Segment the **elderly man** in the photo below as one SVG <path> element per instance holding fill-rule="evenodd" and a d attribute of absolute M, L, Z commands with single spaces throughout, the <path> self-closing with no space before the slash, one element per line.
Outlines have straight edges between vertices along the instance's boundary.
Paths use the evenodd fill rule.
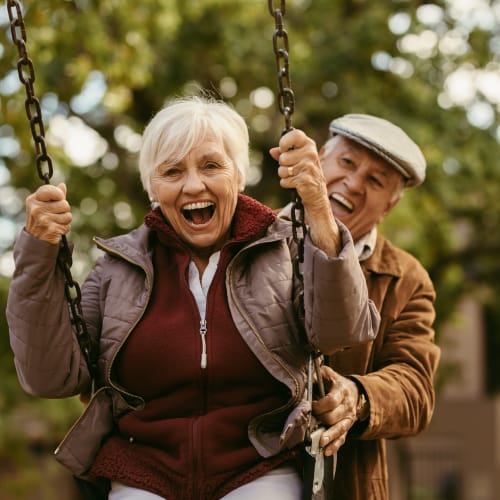
<path fill-rule="evenodd" d="M 327 456 L 339 451 L 334 488 L 335 500 L 383 500 L 389 497 L 385 439 L 416 435 L 428 426 L 433 413 L 435 399 L 433 381 L 439 359 L 439 349 L 434 342 L 434 288 L 426 271 L 414 257 L 392 244 L 378 232 L 377 226 L 397 204 L 402 196 L 404 188 L 421 184 L 425 177 L 426 161 L 420 149 L 401 128 L 381 118 L 362 114 L 350 114 L 331 121 L 330 137 L 317 156 L 309 145 L 303 149 L 302 162 L 321 162 L 333 213 L 351 232 L 368 285 L 369 294 L 382 316 L 377 338 L 367 344 L 343 350 L 327 358 L 322 372 L 329 391 L 326 397 L 312 404 L 315 414 L 329 426 L 320 440 Z M 293 178 L 295 165 L 283 148 L 274 148 L 271 153 Z M 293 187 L 292 179 L 288 185 L 281 180 L 282 187 Z M 285 218 L 291 210 L 288 206 L 282 214 Z"/>

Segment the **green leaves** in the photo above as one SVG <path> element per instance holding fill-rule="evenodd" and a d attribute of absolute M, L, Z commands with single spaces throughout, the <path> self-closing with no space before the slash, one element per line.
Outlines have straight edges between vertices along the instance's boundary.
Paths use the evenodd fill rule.
<path fill-rule="evenodd" d="M 349 111 L 380 115 L 401 125 L 421 146 L 429 164 L 425 185 L 409 192 L 382 226 L 384 232 L 423 261 L 434 280 L 438 293 L 438 326 L 447 319 L 460 296 L 486 287 L 494 297 L 499 295 L 500 201 L 497 187 L 500 183 L 498 93 L 483 77 L 486 69 L 493 83 L 499 76 L 497 27 L 481 21 L 485 12 L 473 11 L 472 2 L 465 13 L 451 9 L 449 1 L 426 4 L 440 8 L 424 11 L 418 1 L 392 2 L 297 0 L 288 2 L 284 22 L 290 41 L 290 76 L 297 104 L 292 125 L 302 128 L 320 144 L 326 139 L 329 121 Z M 259 108 L 253 91 L 264 86 L 276 95 L 278 82 L 272 44 L 274 21 L 265 2 L 240 0 L 110 0 L 103 2 L 89 0 L 39 0 L 25 4 L 28 48 L 36 70 L 35 91 L 43 103 L 49 147 L 55 166 L 54 181 L 66 180 L 69 200 L 76 212 L 71 239 L 77 243 L 75 275 L 81 281 L 92 262 L 92 235 L 111 236 L 140 223 L 149 206 L 137 173 L 137 136 L 167 98 L 193 91 L 196 86 L 208 89 L 228 100 L 246 119 L 250 129 L 255 177 L 262 181 L 248 187 L 248 193 L 276 209 L 289 201 L 289 194 L 281 189 L 268 149 L 277 143 L 284 123 L 275 103 Z M 14 221 L 22 228 L 24 196 L 39 185 L 29 127 L 24 114 L 23 88 L 10 88 L 5 77 L 16 70 L 17 52 L 8 39 L 8 25 L 4 23 L 0 54 L 0 136 L 19 143 L 19 153 L 10 155 L 0 146 L 0 165 L 9 169 L 10 177 L 0 189 L 17 202 L 0 206 L 0 219 Z M 54 138 L 57 118 L 66 120 L 76 116 L 97 133 L 105 146 L 94 163 L 77 166 L 68 150 L 69 141 L 75 139 L 68 124 L 59 143 Z M 84 96 L 97 100 L 90 108 L 76 108 L 74 98 Z M 485 121 L 478 103 L 492 104 L 493 120 Z M 7 293 L 9 269 L 3 264 L 2 303 Z M 89 87 L 93 75 L 102 76 L 102 87 Z M 11 363 L 1 366 L 5 376 L 15 377 Z M 0 352 L 9 352 L 5 333 L 1 338 Z M 81 155 L 99 146 L 86 143 Z M 486 335 L 499 338 L 498 329 L 489 329 Z M 11 257 L 7 252 L 0 264 Z"/>

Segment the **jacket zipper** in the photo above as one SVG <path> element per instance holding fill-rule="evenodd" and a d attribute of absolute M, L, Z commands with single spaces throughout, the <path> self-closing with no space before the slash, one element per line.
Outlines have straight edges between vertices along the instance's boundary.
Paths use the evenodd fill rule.
<path fill-rule="evenodd" d="M 111 379 L 111 369 L 119 352 L 133 330 L 145 313 L 151 297 L 152 289 L 150 277 L 145 267 L 127 257 L 121 253 L 105 245 L 99 241 L 94 240 L 97 246 L 111 255 L 117 256 L 136 267 L 138 267 L 144 272 L 147 283 L 147 296 L 143 307 L 141 313 L 123 338 L 110 361 L 106 379 L 111 387 L 118 391 L 120 394 L 124 394 L 142 402 L 144 405 L 144 400 L 140 397 L 114 385 Z"/>
<path fill-rule="evenodd" d="M 198 453 L 199 431 L 198 433 L 199 421 L 196 416 L 192 428 L 192 448 L 191 452 L 193 457 L 193 463 L 191 483 L 192 483 L 192 498 L 198 500 L 200 497 L 198 476 L 199 474 L 199 461 L 197 453 Z"/>
<path fill-rule="evenodd" d="M 207 323 L 205 319 L 201 319 L 200 322 L 200 327 L 199 331 L 201 339 L 202 349 L 200 365 L 202 369 L 206 369 L 207 367 L 207 352 L 206 341 L 207 327 Z"/>
<path fill-rule="evenodd" d="M 106 390 L 106 387 L 100 387 L 92 396 L 90 400 L 84 408 L 83 410 L 76 420 L 67 431 L 52 454 L 56 455 L 59 454 L 61 448 L 72 432 L 74 428 L 78 425 L 85 415 L 89 410 L 95 399 L 102 391 Z"/>
<path fill-rule="evenodd" d="M 132 331 L 143 316 L 149 302 L 152 288 L 150 279 L 146 268 L 126 257 L 122 254 L 94 239 L 97 246 L 108 253 L 119 257 L 133 265 L 142 269 L 146 277 L 147 283 L 147 298 L 141 313 L 138 317 L 136 321 L 129 330 L 119 346 L 110 362 L 108 371 L 103 383 L 109 382 L 109 386 L 116 390 L 119 394 L 126 395 L 136 400 L 144 402 L 142 398 L 136 395 L 115 386 L 111 380 L 111 368 L 119 351 Z M 54 451 L 54 455 L 57 455 L 73 430 L 79 423 L 87 412 L 94 400 L 101 391 L 106 389 L 106 386 L 100 388 L 92 394 L 91 398 L 84 410 L 66 433 Z"/>
<path fill-rule="evenodd" d="M 289 374 L 291 379 L 293 380 L 295 389 L 294 394 L 290 401 L 278 410 L 284 410 L 296 404 L 300 398 L 300 385 L 297 379 L 281 361 L 267 346 L 259 333 L 242 309 L 239 302 L 235 297 L 233 288 L 231 285 L 232 271 L 234 267 L 236 260 L 241 257 L 245 250 L 256 244 L 253 244 L 241 250 L 232 260 L 228 265 L 227 270 L 228 279 L 227 280 L 228 288 L 234 303 L 242 317 L 243 317 L 253 333 L 263 347 L 278 364 Z M 276 411 L 272 411 L 268 413 L 271 414 Z"/>
<path fill-rule="evenodd" d="M 203 461 L 200 457 L 200 449 L 202 426 L 202 417 L 206 414 L 208 405 L 208 396 L 207 387 L 208 383 L 207 362 L 207 341 L 206 336 L 208 331 L 206 318 L 211 304 L 210 296 L 211 296 L 209 289 L 206 299 L 206 307 L 202 317 L 200 313 L 199 331 L 201 342 L 201 352 L 200 367 L 201 369 L 200 380 L 201 400 L 200 415 L 195 417 L 192 426 L 192 476 L 191 483 L 193 488 L 192 495 L 192 500 L 203 500 L 203 491 L 205 477 L 204 474 L 205 470 Z M 212 279 L 218 279 L 216 275 Z"/>

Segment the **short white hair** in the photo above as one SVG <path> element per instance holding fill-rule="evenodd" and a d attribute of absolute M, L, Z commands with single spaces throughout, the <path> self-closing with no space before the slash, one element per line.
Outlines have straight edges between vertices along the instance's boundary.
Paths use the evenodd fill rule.
<path fill-rule="evenodd" d="M 249 156 L 249 137 L 248 128 L 243 118 L 228 103 L 205 96 L 189 96 L 170 100 L 152 119 L 146 127 L 142 137 L 142 145 L 139 157 L 139 168 L 142 185 L 152 199 L 151 182 L 153 174 L 162 163 L 175 163 L 181 161 L 189 152 L 194 147 L 210 135 L 221 141 L 226 152 L 240 172 L 239 190 L 243 192 L 250 163 Z"/>

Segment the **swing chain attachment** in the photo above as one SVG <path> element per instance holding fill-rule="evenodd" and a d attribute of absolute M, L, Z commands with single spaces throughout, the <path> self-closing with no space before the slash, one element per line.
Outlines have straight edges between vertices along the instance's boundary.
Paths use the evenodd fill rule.
<path fill-rule="evenodd" d="M 19 80 L 25 86 L 26 94 L 25 107 L 35 147 L 37 171 L 40 178 L 45 184 L 49 184 L 53 174 L 53 167 L 52 160 L 47 152 L 41 106 L 34 89 L 35 73 L 32 61 L 28 56 L 26 30 L 20 3 L 16 0 L 7 0 L 7 6 L 10 23 L 10 30 L 13 42 L 17 47 L 19 58 L 17 64 Z M 93 344 L 84 320 L 81 304 L 81 291 L 78 283 L 74 281 L 71 273 L 72 257 L 68 242 L 65 235 L 62 235 L 58 256 L 58 264 L 64 275 L 65 283 L 65 294 L 69 307 L 71 323 L 80 347 L 88 367 L 92 381 L 92 392 L 94 392 L 94 385 L 97 379 L 97 354 L 93 348 Z"/>
<path fill-rule="evenodd" d="M 269 13 L 275 18 L 275 30 L 273 36 L 273 45 L 278 73 L 278 107 L 285 120 L 285 127 L 282 132 L 283 135 L 293 129 L 291 122 L 291 118 L 295 108 L 295 100 L 293 91 L 291 87 L 291 82 L 289 68 L 289 47 L 288 34 L 283 25 L 283 17 L 286 11 L 285 0 L 279 0 L 279 7 L 275 8 L 273 0 L 268 0 Z M 304 242 L 307 231 L 305 220 L 305 215 L 303 203 L 295 190 L 292 190 L 292 208 L 291 213 L 293 237 L 294 241 L 297 245 L 298 256 L 294 261 L 294 274 L 300 282 L 303 291 L 303 275 L 301 269 L 302 264 L 304 260 Z M 302 314 L 304 310 L 304 299 L 302 290 L 300 297 L 300 303 Z"/>

